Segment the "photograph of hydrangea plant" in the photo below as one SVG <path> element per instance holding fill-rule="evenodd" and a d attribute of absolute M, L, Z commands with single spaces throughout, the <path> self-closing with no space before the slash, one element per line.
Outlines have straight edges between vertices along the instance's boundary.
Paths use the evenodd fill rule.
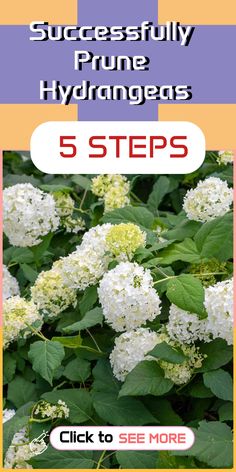
<path fill-rule="evenodd" d="M 3 273 L 4 325 L 4 468 L 70 469 L 232 468 L 232 419 L 233 267 L 232 252 L 233 152 L 206 152 L 204 164 L 198 171 L 187 175 L 46 175 L 36 169 L 27 153 L 4 152 L 4 262 Z M 188 451 L 58 451 L 49 445 L 48 434 L 57 425 L 149 425 L 174 426 L 185 425 L 193 429 L 196 443 Z"/>

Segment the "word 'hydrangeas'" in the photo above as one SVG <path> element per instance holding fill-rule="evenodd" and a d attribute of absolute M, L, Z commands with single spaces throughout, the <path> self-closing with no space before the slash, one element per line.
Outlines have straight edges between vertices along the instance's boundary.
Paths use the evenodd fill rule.
<path fill-rule="evenodd" d="M 43 192 L 39 189 L 34 187 L 31 184 L 27 183 L 25 184 L 18 184 L 5 189 L 3 193 L 3 223 L 4 231 L 9 240 L 11 245 L 22 247 L 30 247 L 39 244 L 42 240 L 42 236 L 54 231 L 59 227 L 59 218 L 57 215 L 55 200 L 52 196 Z"/>
<path fill-rule="evenodd" d="M 222 216 L 229 211 L 233 200 L 233 190 L 227 186 L 227 182 L 215 177 L 211 177 L 203 181 L 200 181 L 195 189 L 188 190 L 185 196 L 183 208 L 186 212 L 188 219 L 203 222 L 209 221 L 217 217 Z"/>
<path fill-rule="evenodd" d="M 115 376 L 119 381 L 124 381 L 126 376 L 137 364 L 145 359 L 147 360 L 149 356 L 145 357 L 146 354 L 154 348 L 157 343 L 157 333 L 153 332 L 146 328 L 139 328 L 136 330 L 134 330 L 123 333 L 115 339 L 115 344 L 112 352 L 110 355 L 110 362 Z"/>
<path fill-rule="evenodd" d="M 56 268 L 58 264 L 60 268 L 60 262 L 54 264 L 53 269 L 40 273 L 35 283 L 31 288 L 31 294 L 33 302 L 36 304 L 38 309 L 42 310 L 43 314 L 48 316 L 48 318 L 53 318 L 63 311 L 71 305 L 75 307 L 77 300 L 76 291 L 65 286 L 63 283 L 62 277 L 60 271 Z"/>
<path fill-rule="evenodd" d="M 3 267 L 3 301 L 11 297 L 18 295 L 20 295 L 20 291 L 18 282 L 16 278 L 11 275 L 8 269 L 4 264 Z"/>
<path fill-rule="evenodd" d="M 197 314 L 187 312 L 181 309 L 175 305 L 171 303 L 169 314 L 169 319 L 166 327 L 168 334 L 172 340 L 180 341 L 178 342 L 182 343 L 191 344 L 198 340 L 202 340 L 206 342 L 210 341 L 209 336 L 206 329 L 206 319 L 199 319 Z"/>
<path fill-rule="evenodd" d="M 128 181 L 127 181 L 126 177 L 118 174 L 112 175 L 100 175 L 92 179 L 92 185 L 91 189 L 94 194 L 104 200 L 105 212 L 112 210 L 116 208 L 121 208 L 127 205 L 129 205 L 130 201 L 128 194 L 130 190 L 130 186 Z"/>
<path fill-rule="evenodd" d="M 219 151 L 218 154 L 218 158 L 217 160 L 219 164 L 228 165 L 226 164 L 233 163 L 234 159 L 234 152 L 232 151 Z"/>
<path fill-rule="evenodd" d="M 108 232 L 106 238 L 107 247 L 110 252 L 119 260 L 130 260 L 138 247 L 145 246 L 146 240 L 146 234 L 136 225 L 132 223 L 120 223 L 122 224 L 113 225 Z"/>
<path fill-rule="evenodd" d="M 229 345 L 233 344 L 233 279 L 228 280 L 216 283 L 214 286 L 208 287 L 205 291 L 205 300 L 204 304 L 208 315 L 207 322 L 207 327 L 208 331 L 212 334 L 213 338 L 221 338 L 225 340 Z"/>
<path fill-rule="evenodd" d="M 27 301 L 19 296 L 15 296 L 6 300 L 3 305 L 3 309 L 4 337 L 3 344 L 4 348 L 8 347 L 10 343 L 16 340 L 20 337 L 24 339 L 29 335 L 33 333 L 32 332 L 28 325 L 33 326 L 34 329 L 39 330 L 42 324 L 42 318 L 39 313 L 35 304 L 31 301 Z"/>
<path fill-rule="evenodd" d="M 122 262 L 113 269 L 106 273 L 100 283 L 98 291 L 100 301 L 106 321 L 111 325 L 114 330 L 118 331 L 130 330 L 139 327 L 148 320 L 153 320 L 156 316 L 160 314 L 160 300 L 158 295 L 153 286 L 153 280 L 150 271 L 135 263 L 127 262 Z"/>
<path fill-rule="evenodd" d="M 34 414 L 34 418 L 35 416 L 39 416 L 42 418 L 48 418 L 52 420 L 58 418 L 67 418 L 69 417 L 69 413 L 70 411 L 65 402 L 59 399 L 56 405 L 54 405 L 46 401 L 42 400 L 42 401 L 38 402 L 33 412 Z"/>

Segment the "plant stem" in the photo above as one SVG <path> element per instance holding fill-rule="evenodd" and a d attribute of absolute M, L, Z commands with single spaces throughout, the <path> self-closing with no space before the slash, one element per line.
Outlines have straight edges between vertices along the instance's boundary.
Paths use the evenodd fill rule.
<path fill-rule="evenodd" d="M 85 200 L 88 190 L 89 189 L 86 189 L 83 194 L 80 205 L 79 209 L 81 209 Z"/>
<path fill-rule="evenodd" d="M 185 274 L 181 274 L 173 276 L 167 276 L 163 279 L 157 280 L 159 281 L 154 282 L 154 285 L 156 285 L 166 280 L 171 279 L 177 278 L 181 276 L 182 275 L 190 275 L 198 277 L 200 276 L 202 277 L 212 275 L 218 275 L 227 274 L 227 272 L 211 272 L 213 273 L 208 272 L 210 273 L 205 273 Z M 158 270 L 160 270 L 159 268 Z M 164 272 L 163 273 L 164 275 Z"/>
<path fill-rule="evenodd" d="M 96 469 L 99 469 L 105 457 L 106 451 L 107 450 L 104 450 L 101 455 L 98 461 Z"/>
<path fill-rule="evenodd" d="M 140 197 L 138 197 L 132 192 L 130 192 L 130 194 L 133 198 L 135 200 L 139 203 L 141 203 L 143 206 L 143 203 L 141 199 L 138 198 Z"/>
<path fill-rule="evenodd" d="M 93 341 L 97 348 L 100 354 L 101 352 L 102 354 L 102 352 L 97 343 L 95 339 L 91 333 L 87 328 L 86 330 L 87 332 Z"/>
<path fill-rule="evenodd" d="M 31 325 L 27 324 L 28 327 L 32 332 L 43 340 L 45 341 L 49 341 L 49 339 L 47 339 L 39 330 L 39 332 L 32 327 Z"/>

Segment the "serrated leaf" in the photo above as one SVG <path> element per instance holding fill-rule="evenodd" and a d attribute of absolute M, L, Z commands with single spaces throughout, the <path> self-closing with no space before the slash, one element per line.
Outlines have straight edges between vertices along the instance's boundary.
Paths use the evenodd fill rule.
<path fill-rule="evenodd" d="M 161 258 L 161 264 L 167 265 L 171 264 L 176 261 L 182 261 L 192 263 L 197 263 L 201 260 L 195 243 L 192 239 L 186 238 L 183 242 L 179 243 L 174 243 L 167 248 L 160 252 L 159 255 Z"/>
<path fill-rule="evenodd" d="M 233 454 L 232 433 L 230 427 L 223 423 L 216 421 L 212 422 L 200 421 L 198 430 L 193 430 L 195 434 L 195 442 L 192 448 L 180 454 L 196 457 L 199 460 L 204 462 L 212 467 L 221 468 L 232 467 L 233 461 Z"/>
<path fill-rule="evenodd" d="M 37 398 L 37 392 L 36 385 L 26 380 L 22 377 L 21 376 L 17 376 L 9 383 L 8 388 L 8 394 L 7 396 L 8 400 L 12 402 L 14 406 L 18 408 L 32 400 L 36 400 Z"/>
<path fill-rule="evenodd" d="M 169 240 L 176 240 L 181 241 L 185 239 L 186 238 L 190 238 L 194 236 L 200 228 L 202 226 L 201 223 L 185 219 L 179 223 L 174 229 L 171 229 L 165 233 L 165 238 Z"/>
<path fill-rule="evenodd" d="M 202 343 L 200 347 L 200 352 L 206 356 L 200 369 L 198 369 L 198 372 L 205 372 L 218 369 L 218 368 L 223 366 L 227 364 L 231 360 L 233 355 L 233 351 L 232 346 L 230 346 L 222 339 L 216 339 L 209 343 Z"/>
<path fill-rule="evenodd" d="M 75 336 L 70 336 L 62 337 L 64 336 L 58 337 L 53 337 L 52 340 L 53 342 L 57 342 L 61 344 L 63 346 L 71 349 L 75 349 L 81 346 L 82 344 L 82 339 L 80 335 L 79 334 Z"/>
<path fill-rule="evenodd" d="M 148 207 L 155 215 L 157 211 L 161 202 L 166 194 L 168 193 L 169 189 L 170 183 L 169 179 L 165 176 L 161 176 L 157 179 L 159 180 L 154 184 L 153 189 L 149 196 L 147 204 Z"/>
<path fill-rule="evenodd" d="M 103 315 L 101 307 L 97 307 L 87 312 L 83 318 L 83 319 L 63 329 L 64 332 L 70 333 L 92 327 L 93 326 L 98 324 L 102 325 L 103 319 Z"/>
<path fill-rule="evenodd" d="M 162 359 L 168 362 L 176 364 L 180 364 L 184 362 L 187 358 L 185 354 L 179 349 L 174 348 L 169 345 L 165 342 L 156 345 L 152 350 L 148 352 L 148 355 L 155 357 L 159 359 Z"/>
<path fill-rule="evenodd" d="M 56 369 L 60 366 L 65 354 L 64 349 L 61 343 L 57 342 L 49 341 L 37 341 L 31 345 L 28 356 L 32 363 L 33 369 L 43 377 L 47 381 L 52 385 L 53 376 Z"/>
<path fill-rule="evenodd" d="M 119 391 L 121 386 L 121 383 L 114 377 L 112 369 L 109 361 L 104 359 L 100 359 L 97 363 L 92 372 L 94 377 L 93 388 L 94 391 L 105 392 L 112 392 L 118 394 Z"/>
<path fill-rule="evenodd" d="M 81 423 L 91 420 L 93 412 L 92 403 L 91 397 L 89 392 L 84 389 L 63 389 L 58 391 L 48 392 L 43 394 L 41 397 L 51 403 L 56 404 L 60 399 L 65 402 L 69 409 L 69 419 L 72 424 Z"/>
<path fill-rule="evenodd" d="M 142 227 L 147 229 L 151 229 L 154 221 L 154 217 L 152 213 L 143 207 L 134 207 L 128 206 L 123 208 L 117 209 L 110 212 L 106 212 L 102 219 L 102 223 L 110 223 L 115 224 L 131 222 L 135 223 Z"/>
<path fill-rule="evenodd" d="M 201 257 L 205 257 L 209 259 L 214 257 L 221 261 L 226 261 L 232 257 L 233 253 L 233 240 L 232 236 L 233 232 L 233 217 L 232 213 L 228 213 L 222 217 L 217 218 L 204 224 L 197 233 L 195 237 L 195 241 L 198 249 L 201 255 Z"/>
<path fill-rule="evenodd" d="M 147 396 L 143 400 L 145 405 L 153 416 L 157 419 L 161 426 L 179 426 L 184 424 L 181 418 L 174 410 L 171 404 L 168 400 L 164 398 Z"/>
<path fill-rule="evenodd" d="M 148 395 L 153 395 L 160 396 L 168 392 L 173 387 L 173 382 L 168 379 L 164 378 L 164 373 L 156 361 L 142 361 L 128 374 L 122 387 L 119 394 L 119 397 L 127 396 Z"/>
<path fill-rule="evenodd" d="M 33 468 L 40 469 L 58 469 L 56 470 L 65 469 L 92 469 L 94 465 L 94 462 L 92 458 L 92 451 L 67 451 L 57 450 L 49 446 L 47 450 L 42 454 L 37 455 L 30 460 L 30 464 L 32 464 Z"/>
<path fill-rule="evenodd" d="M 85 290 L 82 298 L 79 304 L 79 308 L 82 315 L 83 316 L 93 307 L 97 300 L 98 296 L 97 292 L 97 288 L 96 286 L 93 286 L 89 287 Z"/>
<path fill-rule="evenodd" d="M 8 383 L 13 379 L 16 369 L 16 359 L 12 357 L 12 356 L 10 353 L 6 352 L 5 354 L 4 352 L 3 365 L 3 380 L 4 384 Z"/>
<path fill-rule="evenodd" d="M 225 371 L 222 369 L 218 369 L 218 370 L 207 372 L 203 374 L 204 383 L 206 387 L 207 387 L 211 390 L 213 394 L 220 398 L 224 400 L 228 400 L 232 401 L 233 399 L 233 385 L 232 378 L 229 373 Z"/>
<path fill-rule="evenodd" d="M 72 182 L 73 182 L 78 185 L 85 190 L 89 190 L 91 187 L 91 180 L 88 178 L 84 176 L 80 175 L 75 175 L 71 178 Z"/>
<path fill-rule="evenodd" d="M 156 465 L 157 455 L 157 451 L 119 451 L 117 452 L 116 453 L 116 457 L 118 462 L 123 469 L 155 469 Z"/>
<path fill-rule="evenodd" d="M 218 411 L 220 421 L 232 421 L 233 419 L 233 403 L 231 402 L 227 402 L 220 407 Z"/>
<path fill-rule="evenodd" d="M 24 263 L 20 265 L 20 266 L 23 272 L 25 277 L 29 282 L 34 283 L 38 276 L 38 273 L 29 265 L 25 263 Z"/>
<path fill-rule="evenodd" d="M 198 381 L 191 385 L 191 386 L 188 391 L 190 395 L 191 396 L 195 398 L 209 398 L 213 397 L 213 394 L 210 389 L 205 386 L 202 380 L 198 380 Z"/>
<path fill-rule="evenodd" d="M 93 400 L 94 407 L 97 413 L 103 420 L 107 421 L 110 425 L 125 426 L 131 426 L 149 424 L 155 424 L 156 420 L 146 408 L 141 401 L 133 398 L 117 398 L 117 394 L 112 393 L 98 392 L 93 392 Z"/>
<path fill-rule="evenodd" d="M 177 278 L 169 280 L 167 284 L 167 296 L 169 300 L 180 308 L 191 313 L 196 313 L 201 317 L 205 317 L 204 298 L 204 290 L 202 285 L 200 281 L 191 275 L 183 274 Z"/>
<path fill-rule="evenodd" d="M 63 372 L 63 376 L 67 378 L 72 381 L 84 382 L 89 377 L 91 373 L 90 362 L 87 361 L 83 359 L 77 358 L 69 362 L 66 366 Z"/>

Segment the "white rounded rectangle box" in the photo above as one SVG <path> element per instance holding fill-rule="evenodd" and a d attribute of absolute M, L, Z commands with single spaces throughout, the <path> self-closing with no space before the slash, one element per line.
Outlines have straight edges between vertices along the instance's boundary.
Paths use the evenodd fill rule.
<path fill-rule="evenodd" d="M 199 127 L 191 122 L 125 121 L 98 121 L 54 122 L 46 122 L 38 126 L 34 131 L 31 138 L 31 157 L 36 167 L 44 173 L 55 174 L 168 174 L 184 174 L 193 172 L 199 168 L 205 159 L 205 136 Z"/>
<path fill-rule="evenodd" d="M 195 439 L 193 431 L 189 428 L 184 426 L 173 427 L 147 426 L 84 426 L 59 426 L 52 430 L 50 436 L 50 442 L 53 448 L 60 450 L 152 450 L 186 450 L 192 447 Z"/>

